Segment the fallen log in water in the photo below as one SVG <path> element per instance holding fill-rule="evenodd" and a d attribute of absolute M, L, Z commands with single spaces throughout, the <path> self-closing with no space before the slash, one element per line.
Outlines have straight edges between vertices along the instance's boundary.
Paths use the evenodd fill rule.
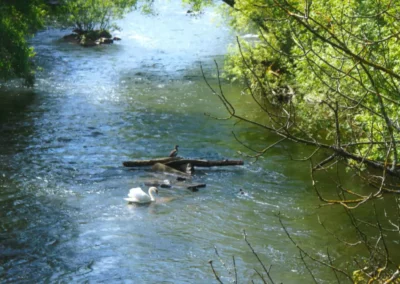
<path fill-rule="evenodd" d="M 144 160 L 126 161 L 122 163 L 126 167 L 133 167 L 152 166 L 157 163 L 168 165 L 170 167 L 176 168 L 182 165 L 186 164 L 190 164 L 196 167 L 202 167 L 225 166 L 233 166 L 242 165 L 245 163 L 241 160 L 218 160 L 214 161 L 210 160 L 188 159 L 177 157 L 168 157 L 164 158 L 160 158 L 148 160 Z"/>
<path fill-rule="evenodd" d="M 167 165 L 174 168 L 184 164 L 191 164 L 192 166 L 201 167 L 225 166 L 233 166 L 242 165 L 245 163 L 241 160 L 219 160 L 215 161 L 209 160 L 186 159 L 181 159 L 179 160 L 169 161 L 165 163 Z"/>
<path fill-rule="evenodd" d="M 129 161 L 125 161 L 123 162 L 123 166 L 128 167 L 137 167 L 148 166 L 152 166 L 157 163 L 160 163 L 165 164 L 165 163 L 177 160 L 178 160 L 182 159 L 178 157 L 166 157 L 162 158 L 158 158 L 149 160 L 141 160 Z"/>

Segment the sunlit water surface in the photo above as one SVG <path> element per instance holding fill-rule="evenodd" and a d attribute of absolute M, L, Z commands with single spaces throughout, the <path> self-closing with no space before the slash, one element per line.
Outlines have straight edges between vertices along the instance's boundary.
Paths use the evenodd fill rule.
<path fill-rule="evenodd" d="M 161 1 L 156 5 L 158 16 L 144 16 L 134 11 L 118 24 L 123 28 L 117 34 L 123 40 L 112 45 L 85 49 L 59 40 L 69 31 L 51 29 L 39 33 L 32 41 L 37 53 L 36 62 L 43 70 L 38 72 L 34 90 L 19 90 L 2 94 L 0 120 L 0 279 L 5 282 L 47 282 L 202 283 L 211 283 L 215 280 L 208 262 L 211 258 L 223 280 L 230 283 L 233 279 L 221 265 L 215 253 L 214 245 L 225 263 L 231 268 L 234 255 L 240 282 L 260 281 L 253 268 L 263 271 L 243 239 L 243 229 L 247 232 L 249 240 L 267 266 L 272 264 L 271 274 L 277 280 L 287 283 L 310 283 L 311 279 L 298 258 L 298 251 L 286 236 L 276 216 L 280 211 L 289 232 L 306 249 L 326 259 L 325 248 L 329 245 L 332 257 L 338 259 L 347 257 L 345 248 L 333 242 L 317 223 L 316 213 L 322 214 L 323 218 L 344 218 L 342 212 L 333 209 L 322 212 L 317 211 L 318 203 L 310 186 L 307 165 L 291 163 L 278 147 L 256 163 L 238 153 L 247 150 L 233 139 L 232 130 L 260 150 L 270 139 L 265 133 L 251 134 L 252 130 L 241 124 L 234 126 L 234 121 L 216 120 L 203 113 L 226 117 L 225 110 L 203 81 L 199 63 L 203 63 L 207 75 L 215 73 L 213 59 L 221 64 L 228 45 L 234 42 L 234 36 L 211 8 L 198 18 L 186 15 L 187 8 L 178 3 Z M 160 177 L 145 169 L 132 170 L 122 167 L 122 161 L 166 156 L 175 144 L 180 144 L 180 155 L 185 157 L 211 159 L 245 159 L 245 166 L 198 170 L 193 178 L 194 182 L 203 182 L 208 185 L 195 193 L 185 189 L 160 189 L 159 201 L 149 206 L 129 206 L 123 199 L 131 187 L 142 186 L 146 179 L 163 178 L 174 180 L 173 176 Z M 311 263 L 311 267 L 318 278 L 328 283 L 335 275 Z M 240 87 L 225 85 L 225 93 L 235 98 L 240 98 Z M 293 149 L 302 155 L 303 149 Z M 242 188 L 247 194 L 238 194 Z"/>

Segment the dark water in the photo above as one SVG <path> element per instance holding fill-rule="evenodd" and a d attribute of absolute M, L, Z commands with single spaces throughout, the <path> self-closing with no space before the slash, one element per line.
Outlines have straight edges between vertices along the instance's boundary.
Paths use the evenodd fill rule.
<path fill-rule="evenodd" d="M 1 88 L 0 124 L 0 280 L 6 283 L 54 282 L 58 283 L 83 282 L 98 283 L 211 283 L 215 281 L 208 263 L 211 258 L 226 283 L 233 279 L 223 268 L 213 250 L 216 245 L 223 260 L 231 267 L 231 256 L 235 255 L 240 281 L 248 284 L 251 278 L 260 281 L 253 268 L 262 269 L 243 240 L 242 229 L 246 230 L 251 243 L 267 265 L 273 264 L 272 275 L 285 283 L 311 283 L 308 273 L 297 257 L 299 252 L 286 237 L 276 216 L 279 211 L 290 233 L 306 249 L 326 260 L 326 247 L 330 248 L 332 257 L 339 261 L 353 254 L 323 231 L 317 221 L 317 213 L 325 219 L 347 219 L 340 209 L 317 209 L 318 201 L 311 190 L 307 165 L 289 162 L 280 145 L 257 163 L 237 153 L 246 151 L 231 135 L 232 131 L 259 149 L 274 138 L 230 121 L 215 120 L 203 113 L 224 117 L 226 112 L 204 83 L 199 67 L 200 61 L 205 67 L 207 74 L 215 73 L 213 59 L 221 63 L 228 45 L 234 42 L 233 35 L 224 24 L 215 25 L 220 17 L 211 9 L 198 18 L 185 15 L 187 9 L 179 3 L 159 2 L 157 18 L 132 13 L 119 23 L 123 30 L 117 34 L 123 39 L 114 45 L 85 49 L 58 40 L 68 31 L 50 30 L 40 32 L 32 41 L 37 53 L 36 63 L 44 69 L 38 72 L 35 87 L 31 90 L 19 89 L 8 92 Z M 180 144 L 180 156 L 210 159 L 245 159 L 245 166 L 199 170 L 193 178 L 194 182 L 205 182 L 207 187 L 196 192 L 180 189 L 161 189 L 158 203 L 137 207 L 127 204 L 124 199 L 130 187 L 143 186 L 145 179 L 162 178 L 146 170 L 132 170 L 122 167 L 122 161 L 165 156 L 175 144 Z M 318 278 L 328 283 L 335 278 L 331 271 L 310 264 Z M 241 102 L 240 87 L 226 84 L 224 91 L 235 100 Z M 301 156 L 306 152 L 303 148 L 291 145 L 292 149 Z M 251 111 L 254 106 L 243 103 L 240 110 Z M 344 225 L 339 229 L 346 233 L 350 229 Z M 237 194 L 241 188 L 247 191 L 245 195 Z"/>

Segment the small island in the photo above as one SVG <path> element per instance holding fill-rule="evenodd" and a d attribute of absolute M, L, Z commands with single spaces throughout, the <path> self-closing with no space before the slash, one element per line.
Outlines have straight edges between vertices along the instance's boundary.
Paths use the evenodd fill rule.
<path fill-rule="evenodd" d="M 104 44 L 111 44 L 115 41 L 121 40 L 121 38 L 110 35 L 112 34 L 107 30 L 98 30 L 86 31 L 78 29 L 74 29 L 72 33 L 67 35 L 63 37 L 64 40 L 69 42 L 79 44 L 84 47 L 90 47 L 99 45 Z"/>

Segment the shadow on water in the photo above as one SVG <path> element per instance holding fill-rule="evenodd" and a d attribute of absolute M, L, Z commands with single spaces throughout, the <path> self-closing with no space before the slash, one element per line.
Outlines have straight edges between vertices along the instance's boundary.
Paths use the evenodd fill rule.
<path fill-rule="evenodd" d="M 0 87 L 1 104 L 0 105 L 0 123 L 7 121 L 8 118 L 10 118 L 10 114 L 16 114 L 14 113 L 24 114 L 24 111 L 32 104 L 35 99 L 36 95 L 34 91 L 30 89 L 20 88 L 12 88 L 12 89 L 4 87 Z M 19 118 L 14 116 L 15 119 Z"/>
<path fill-rule="evenodd" d="M 24 283 L 41 282 L 65 271 L 85 271 L 88 262 L 81 258 L 78 259 L 70 240 L 76 238 L 78 232 L 74 218 L 78 209 L 66 205 L 62 195 L 62 189 L 56 185 L 56 181 L 39 174 L 47 166 L 34 158 L 39 148 L 45 148 L 45 145 L 36 145 L 34 138 L 37 133 L 36 121 L 42 119 L 42 113 L 37 93 L 31 89 L 7 88 L 0 91 L 1 96 L 0 113 L 0 243 L 0 281 L 8 283 Z M 49 172 L 49 167 L 44 171 Z"/>
<path fill-rule="evenodd" d="M 34 191 L 30 191 L 3 175 L 0 179 L 0 274 L 2 281 L 9 283 L 24 283 L 41 282 L 51 277 L 59 271 L 71 271 L 76 270 L 85 265 L 83 261 L 76 258 L 76 254 L 69 241 L 77 235 L 77 228 L 74 224 L 72 214 L 76 210 L 65 205 L 63 200 L 44 196 L 37 196 Z"/>
<path fill-rule="evenodd" d="M 0 150 L 0 175 L 8 169 L 17 169 L 18 165 L 13 162 L 15 157 L 22 156 L 25 149 L 29 146 L 28 141 L 34 131 L 33 128 L 34 123 L 31 114 L 34 103 L 37 98 L 37 94 L 33 91 L 29 89 L 17 88 L 7 88 L 0 88 L 1 103 L 0 104 Z"/>

